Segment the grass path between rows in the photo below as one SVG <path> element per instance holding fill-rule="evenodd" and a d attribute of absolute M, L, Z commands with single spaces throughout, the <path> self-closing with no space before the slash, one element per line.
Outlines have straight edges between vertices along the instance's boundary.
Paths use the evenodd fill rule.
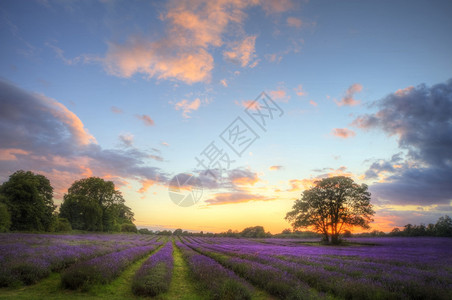
<path fill-rule="evenodd" d="M 207 298 L 201 294 L 203 293 L 199 289 L 194 281 L 190 276 L 188 263 L 183 259 L 182 254 L 178 247 L 175 244 L 173 239 L 173 253 L 174 265 L 172 278 L 170 286 L 168 292 L 167 292 L 155 298 L 168 300 L 172 299 L 193 300 L 206 300 Z"/>

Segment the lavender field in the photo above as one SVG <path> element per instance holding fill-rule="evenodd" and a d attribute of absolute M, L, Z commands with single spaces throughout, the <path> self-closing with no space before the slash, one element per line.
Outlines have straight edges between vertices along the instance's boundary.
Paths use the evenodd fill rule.
<path fill-rule="evenodd" d="M 155 297 L 159 299 L 452 299 L 452 238 L 351 238 L 345 246 L 325 246 L 310 240 L 288 239 L 245 239 L 210 237 L 168 237 L 148 235 L 100 234 L 60 235 L 42 234 L 0 234 L 0 299 L 79 299 L 83 298 L 138 299 L 145 297 Z"/>

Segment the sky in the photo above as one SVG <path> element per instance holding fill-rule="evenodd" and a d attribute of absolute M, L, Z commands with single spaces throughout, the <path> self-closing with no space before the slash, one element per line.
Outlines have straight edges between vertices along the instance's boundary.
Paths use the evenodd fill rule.
<path fill-rule="evenodd" d="M 452 214 L 452 1 L 338 1 L 206 0 L 150 1 L 2 0 L 0 6 L 0 182 L 6 181 L 11 174 L 21 169 L 45 175 L 53 185 L 55 204 L 60 205 L 64 195 L 74 181 L 91 176 L 113 181 L 135 214 L 135 225 L 156 230 L 181 228 L 194 231 L 219 232 L 260 225 L 273 234 L 291 226 L 284 218 L 296 199 L 318 179 L 338 175 L 349 176 L 358 183 L 368 185 L 375 211 L 372 230 L 387 231 L 406 224 L 435 223 L 440 216 Z"/>

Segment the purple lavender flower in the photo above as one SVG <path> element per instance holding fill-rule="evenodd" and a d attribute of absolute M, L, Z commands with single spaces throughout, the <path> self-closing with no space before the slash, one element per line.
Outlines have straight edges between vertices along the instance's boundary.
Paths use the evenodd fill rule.
<path fill-rule="evenodd" d="M 141 267 L 136 273 L 132 282 L 132 290 L 134 294 L 144 296 L 155 296 L 168 290 L 171 281 L 173 268 L 173 245 L 171 241 L 165 244 L 159 251 L 151 256 Z"/>

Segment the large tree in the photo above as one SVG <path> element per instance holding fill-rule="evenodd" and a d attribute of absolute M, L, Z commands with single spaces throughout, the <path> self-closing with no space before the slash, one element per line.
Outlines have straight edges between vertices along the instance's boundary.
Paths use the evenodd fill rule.
<path fill-rule="evenodd" d="M 124 223 L 133 223 L 133 213 L 130 208 L 125 205 L 125 201 L 120 191 L 116 190 L 113 182 L 104 180 L 97 177 L 91 177 L 75 181 L 68 190 L 60 209 L 60 217 L 67 218 L 71 224 L 72 228 L 76 229 L 94 231 L 120 231 L 120 225 Z"/>
<path fill-rule="evenodd" d="M 374 212 L 370 203 L 370 195 L 365 184 L 359 185 L 355 183 L 352 179 L 344 176 L 337 176 L 335 177 L 325 178 L 315 182 L 315 186 L 310 189 L 303 191 L 301 199 L 295 201 L 291 211 L 287 213 L 286 218 L 292 225 L 294 229 L 303 228 L 313 228 L 323 235 L 323 239 L 327 242 L 336 243 L 340 242 L 339 237 L 341 233 L 354 227 L 369 228 L 369 223 L 373 221 L 372 216 Z"/>
<path fill-rule="evenodd" d="M 6 205 L 10 214 L 11 222 L 10 230 L 16 230 L 39 231 L 52 231 L 55 219 L 53 213 L 56 207 L 53 202 L 53 189 L 48 179 L 44 176 L 27 171 L 19 170 L 10 176 L 8 181 L 4 182 L 0 187 L 0 193 L 2 200 Z"/>

